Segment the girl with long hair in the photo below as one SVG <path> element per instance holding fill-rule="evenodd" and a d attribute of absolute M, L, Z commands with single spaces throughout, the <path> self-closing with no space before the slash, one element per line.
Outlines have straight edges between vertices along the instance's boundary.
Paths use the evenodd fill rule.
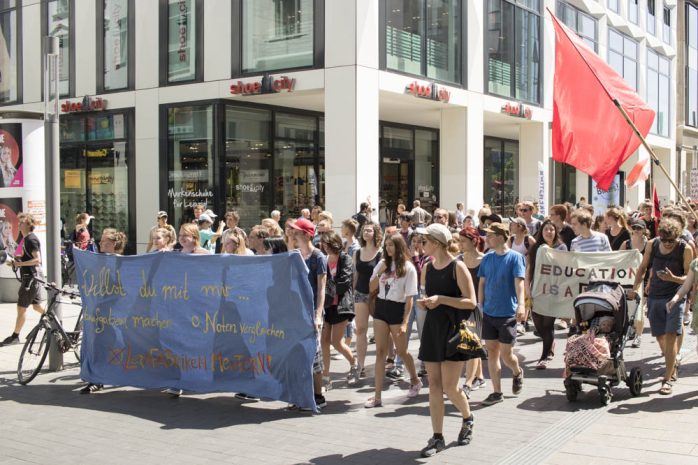
<path fill-rule="evenodd" d="M 625 213 L 620 209 L 616 207 L 611 207 L 606 212 L 604 216 L 604 220 L 607 227 L 606 232 L 612 250 L 615 251 L 619 250 L 622 244 L 626 241 L 630 239 L 630 233 L 626 219 Z"/>
<path fill-rule="evenodd" d="M 413 357 L 407 350 L 408 343 L 407 326 L 414 296 L 417 295 L 417 283 L 418 279 L 416 270 L 411 261 L 407 246 L 400 233 L 385 238 L 385 256 L 374 269 L 370 282 L 371 288 L 378 289 L 373 325 L 376 344 L 375 379 L 374 396 L 368 399 L 365 404 L 366 408 L 378 407 L 382 405 L 381 397 L 385 373 L 385 360 L 390 348 L 390 335 L 394 342 L 396 351 L 404 363 L 410 375 L 410 385 L 407 397 L 417 397 L 422 384 L 417 374 Z"/>

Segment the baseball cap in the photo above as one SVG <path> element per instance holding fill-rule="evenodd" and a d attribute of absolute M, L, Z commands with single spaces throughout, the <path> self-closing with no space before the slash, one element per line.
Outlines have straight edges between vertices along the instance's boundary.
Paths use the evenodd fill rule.
<path fill-rule="evenodd" d="M 157 219 L 165 217 L 166 218 L 168 217 L 168 213 L 165 211 L 159 211 L 157 214 Z"/>
<path fill-rule="evenodd" d="M 445 246 L 447 246 L 449 242 L 452 238 L 452 235 L 448 228 L 444 225 L 439 223 L 433 223 L 426 227 L 425 230 L 424 235 L 431 238 Z"/>
<path fill-rule="evenodd" d="M 484 221 L 490 221 L 494 223 L 500 223 L 502 222 L 502 218 L 498 215 L 493 213 L 487 216 L 484 216 L 481 220 L 484 224 Z"/>
<path fill-rule="evenodd" d="M 216 218 L 217 216 L 212 210 L 209 209 L 205 210 L 204 213 L 202 213 L 210 217 L 211 218 Z"/>
<path fill-rule="evenodd" d="M 524 219 L 519 217 L 510 217 L 509 219 L 510 223 L 515 223 L 525 228 L 527 227 L 527 225 Z"/>
<path fill-rule="evenodd" d="M 315 233 L 315 227 L 313 223 L 305 218 L 297 219 L 294 223 L 288 224 L 291 228 L 301 231 L 307 235 L 313 237 Z"/>
<path fill-rule="evenodd" d="M 634 218 L 629 221 L 629 226 L 633 229 L 646 229 L 647 227 L 646 222 L 643 220 L 639 218 Z"/>
<path fill-rule="evenodd" d="M 213 223 L 213 221 L 210 216 L 206 213 L 203 213 L 199 216 L 198 220 L 199 224 L 206 222 Z"/>
<path fill-rule="evenodd" d="M 503 224 L 498 222 L 495 222 L 490 224 L 487 228 L 484 229 L 485 232 L 492 233 L 504 237 L 506 240 L 509 236 L 509 232 L 507 228 Z"/>

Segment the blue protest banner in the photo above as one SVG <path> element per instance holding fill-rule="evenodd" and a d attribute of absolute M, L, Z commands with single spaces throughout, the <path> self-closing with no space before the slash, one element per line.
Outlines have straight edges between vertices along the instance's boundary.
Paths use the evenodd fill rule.
<path fill-rule="evenodd" d="M 125 257 L 76 251 L 74 252 L 79 287 L 85 312 L 82 352 L 81 379 L 94 383 L 152 388 L 176 388 L 200 393 L 217 391 L 242 392 L 260 397 L 286 401 L 304 407 L 315 408 L 312 379 L 312 364 L 317 342 L 314 320 L 312 291 L 307 278 L 307 267 L 298 252 L 267 256 L 193 255 L 170 252 Z"/>

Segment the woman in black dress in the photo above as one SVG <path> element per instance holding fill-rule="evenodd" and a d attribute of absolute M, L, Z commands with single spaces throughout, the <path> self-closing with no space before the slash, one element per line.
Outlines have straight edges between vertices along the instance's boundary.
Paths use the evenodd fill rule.
<path fill-rule="evenodd" d="M 448 246 L 453 237 L 445 226 L 438 224 L 432 224 L 423 231 L 426 238 L 425 253 L 434 259 L 424 267 L 421 279 L 422 295 L 417 304 L 427 310 L 418 358 L 425 362 L 429 383 L 429 401 L 433 435 L 421 453 L 425 457 L 431 457 L 445 448 L 443 435 L 444 403 L 443 396 L 444 392 L 460 412 L 463 418 L 462 426 L 458 436 L 458 445 L 469 444 L 472 436 L 473 420 L 467 398 L 462 390 L 458 388 L 458 381 L 463 368 L 464 359 L 460 353 L 450 357 L 445 356 L 447 341 L 456 322 L 468 317 L 470 312 L 476 307 L 477 301 L 470 273 L 463 262 L 454 258 L 448 251 Z"/>

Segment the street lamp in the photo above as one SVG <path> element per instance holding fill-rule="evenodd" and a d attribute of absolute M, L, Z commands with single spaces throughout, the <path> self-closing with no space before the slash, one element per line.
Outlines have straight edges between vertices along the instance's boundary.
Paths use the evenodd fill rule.
<path fill-rule="evenodd" d="M 43 43 L 44 50 L 43 63 L 44 103 L 45 170 L 46 188 L 46 224 L 47 230 L 46 239 L 47 279 L 61 287 L 60 252 L 61 247 L 59 230 L 60 226 L 59 148 L 59 37 L 45 36 Z M 61 370 L 63 366 L 63 357 L 55 342 L 49 355 L 49 369 L 55 371 Z M 56 310 L 58 320 L 62 317 L 59 304 Z"/>

